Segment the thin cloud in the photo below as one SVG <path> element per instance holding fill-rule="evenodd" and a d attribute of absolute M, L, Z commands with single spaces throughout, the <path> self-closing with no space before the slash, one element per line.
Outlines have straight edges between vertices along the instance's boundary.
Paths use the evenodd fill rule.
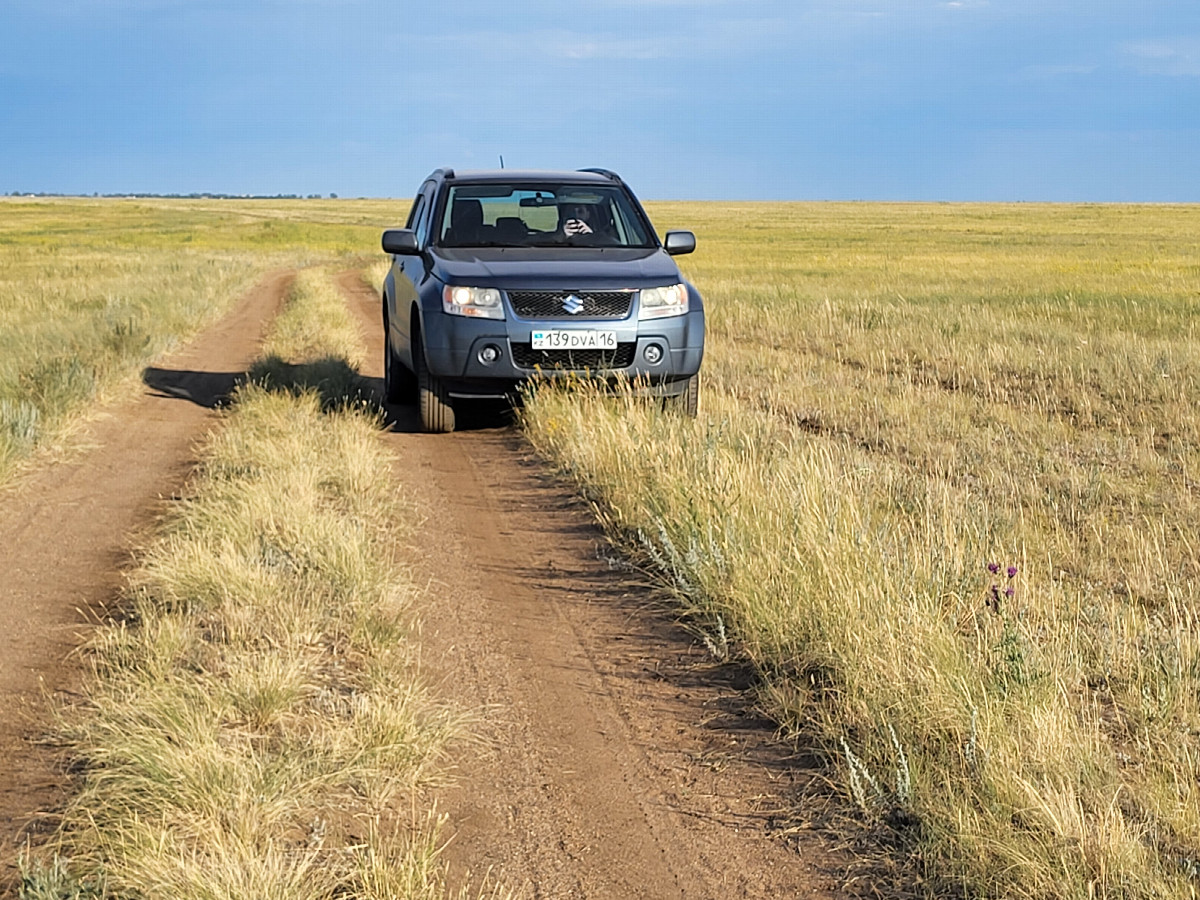
<path fill-rule="evenodd" d="M 1200 37 L 1175 37 L 1173 38 L 1127 42 L 1121 46 L 1121 53 L 1134 68 L 1143 73 L 1173 76 L 1200 76 Z"/>
<path fill-rule="evenodd" d="M 604 36 L 573 34 L 564 32 L 555 39 L 544 42 L 550 49 L 550 54 L 562 58 L 576 60 L 649 60 L 666 58 L 678 55 L 678 48 L 660 39 L 636 38 L 620 38 Z"/>
<path fill-rule="evenodd" d="M 1100 68 L 1096 65 L 1064 64 L 1057 65 L 1034 65 L 1026 66 L 1019 70 L 1018 77 L 1027 80 L 1053 79 L 1054 78 L 1091 75 Z"/>
<path fill-rule="evenodd" d="M 473 33 L 435 36 L 426 39 L 451 45 L 458 50 L 491 60 L 508 60 L 524 58 L 532 54 L 541 59 L 593 60 L 600 59 L 650 60 L 675 56 L 679 54 L 678 37 L 667 40 L 632 37 L 628 38 L 605 34 L 575 32 L 564 29 L 534 29 L 519 32 L 495 31 L 478 31 Z"/>
<path fill-rule="evenodd" d="M 708 24 L 690 31 L 680 30 L 669 35 L 652 37 L 626 36 L 608 32 L 587 32 L 564 29 L 535 29 L 523 31 L 484 31 L 467 34 L 445 35 L 432 39 L 448 42 L 490 59 L 513 59 L 535 51 L 540 57 L 570 60 L 649 60 L 672 59 L 698 55 L 729 55 L 763 51 L 786 43 L 786 23 L 777 20 L 737 19 Z"/>

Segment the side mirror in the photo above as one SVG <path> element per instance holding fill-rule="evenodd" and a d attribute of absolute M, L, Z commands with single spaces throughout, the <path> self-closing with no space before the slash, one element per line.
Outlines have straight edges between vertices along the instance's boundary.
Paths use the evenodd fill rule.
<path fill-rule="evenodd" d="M 413 231 L 406 229 L 390 229 L 383 232 L 381 242 L 384 252 L 396 255 L 413 255 L 419 252 L 416 236 Z"/>
<path fill-rule="evenodd" d="M 667 232 L 665 236 L 664 248 L 669 255 L 679 255 L 691 253 L 696 249 L 696 239 L 693 232 L 684 230 L 673 230 Z"/>

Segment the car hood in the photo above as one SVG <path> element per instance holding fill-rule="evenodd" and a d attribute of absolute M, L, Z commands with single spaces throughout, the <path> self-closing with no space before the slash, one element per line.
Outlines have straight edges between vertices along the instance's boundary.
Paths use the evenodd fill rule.
<path fill-rule="evenodd" d="M 552 289 L 578 286 L 616 289 L 655 286 L 681 281 L 682 277 L 674 260 L 662 249 L 604 248 L 562 248 L 436 248 L 431 254 L 432 274 L 444 283 L 467 284 L 505 289 Z"/>

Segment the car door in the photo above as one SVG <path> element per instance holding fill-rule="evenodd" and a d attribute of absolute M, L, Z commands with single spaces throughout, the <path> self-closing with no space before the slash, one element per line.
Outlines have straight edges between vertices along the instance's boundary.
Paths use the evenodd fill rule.
<path fill-rule="evenodd" d="M 417 300 L 419 288 L 427 274 L 425 253 L 429 240 L 435 185 L 430 182 L 425 184 L 415 200 L 406 227 L 415 232 L 421 254 L 398 256 L 394 259 L 394 295 L 389 313 L 389 319 L 393 333 L 393 343 L 402 361 L 413 371 L 414 367 L 411 345 L 411 311 Z"/>

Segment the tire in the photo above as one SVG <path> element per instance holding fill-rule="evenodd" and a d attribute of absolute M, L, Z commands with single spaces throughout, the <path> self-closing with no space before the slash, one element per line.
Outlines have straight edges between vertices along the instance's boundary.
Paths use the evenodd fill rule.
<path fill-rule="evenodd" d="M 403 364 L 396 356 L 391 346 L 390 340 L 385 336 L 384 365 L 384 394 L 386 402 L 390 404 L 404 404 L 411 403 L 416 399 L 417 389 L 416 378 Z"/>
<path fill-rule="evenodd" d="M 690 418 L 694 418 L 698 415 L 700 377 L 699 372 L 687 379 L 684 391 L 675 396 L 664 398 L 664 408 L 674 410 Z"/>
<path fill-rule="evenodd" d="M 456 423 L 453 403 L 441 379 L 431 373 L 427 367 L 421 336 L 414 333 L 413 347 L 420 415 L 423 430 L 430 433 L 445 433 L 454 432 Z"/>

